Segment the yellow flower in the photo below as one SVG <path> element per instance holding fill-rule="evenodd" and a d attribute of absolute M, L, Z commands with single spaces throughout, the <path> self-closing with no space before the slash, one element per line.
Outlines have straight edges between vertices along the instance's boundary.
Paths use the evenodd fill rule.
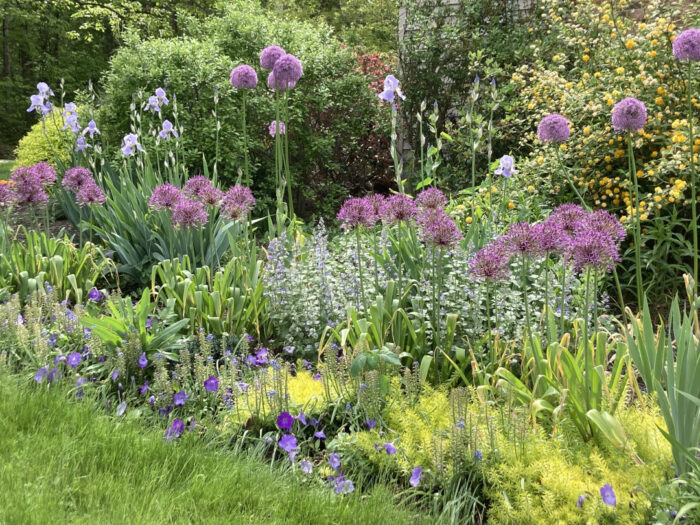
<path fill-rule="evenodd" d="M 514 209 L 515 205 L 516 204 L 512 201 L 509 201 L 507 205 L 508 207 L 508 209 Z"/>
<path fill-rule="evenodd" d="M 535 187 L 533 185 L 529 185 L 527 188 L 527 189 L 530 193 L 534 193 L 535 191 Z"/>
<path fill-rule="evenodd" d="M 590 59 L 589 55 L 585 54 L 582 56 L 582 60 L 585 62 L 588 62 Z"/>
<path fill-rule="evenodd" d="M 664 100 L 661 96 L 657 96 L 655 100 L 655 103 L 660 106 L 664 106 Z"/>
<path fill-rule="evenodd" d="M 625 47 L 630 50 L 636 47 L 636 42 L 632 39 L 628 39 L 625 43 Z"/>
<path fill-rule="evenodd" d="M 470 216 L 469 215 L 466 219 L 466 223 L 469 224 L 471 224 L 473 221 L 472 217 Z"/>
<path fill-rule="evenodd" d="M 591 129 L 590 125 L 588 125 L 584 127 L 583 131 L 584 135 L 589 135 L 591 133 Z"/>

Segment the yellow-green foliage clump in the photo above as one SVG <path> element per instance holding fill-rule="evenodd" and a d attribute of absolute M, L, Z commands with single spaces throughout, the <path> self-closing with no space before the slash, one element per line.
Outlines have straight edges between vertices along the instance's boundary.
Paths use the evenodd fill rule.
<path fill-rule="evenodd" d="M 648 492 L 670 472 L 671 464 L 670 448 L 657 428 L 662 419 L 644 403 L 623 409 L 617 414 L 627 433 L 631 447 L 644 464 L 640 465 L 633 460 L 630 450 L 623 452 L 606 443 L 582 442 L 576 430 L 564 421 L 552 436 L 541 427 L 534 429 L 526 414 L 484 402 L 472 389 L 458 390 L 448 394 L 425 387 L 418 398 L 412 402 L 395 384 L 382 418 L 391 431 L 380 436 L 376 430 L 362 432 L 352 441 L 371 461 L 382 468 L 397 470 L 405 474 L 418 464 L 436 476 L 448 475 L 454 468 L 475 468 L 481 471 L 489 504 L 488 523 L 516 525 L 536 524 L 643 523 L 649 511 Z M 601 500 L 600 488 L 607 483 L 611 484 L 617 496 L 617 507 L 606 506 Z M 383 447 L 375 448 L 375 444 L 392 441 L 398 449 L 396 455 L 387 455 Z M 473 460 L 476 449 L 482 452 L 483 461 Z M 583 507 L 577 507 L 578 497 L 585 494 Z"/>
<path fill-rule="evenodd" d="M 54 109 L 52 114 L 47 116 L 44 122 L 40 121 L 33 125 L 28 133 L 21 139 L 15 152 L 16 157 L 13 167 L 30 166 L 40 162 L 45 161 L 58 168 L 56 158 L 64 164 L 68 164 L 72 148 L 68 146 L 73 143 L 73 137 L 70 130 L 62 130 L 64 123 L 60 109 Z"/>

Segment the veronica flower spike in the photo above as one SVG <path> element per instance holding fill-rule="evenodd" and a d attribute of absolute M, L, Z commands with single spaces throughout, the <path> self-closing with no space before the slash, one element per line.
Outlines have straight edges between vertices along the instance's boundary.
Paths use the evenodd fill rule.
<path fill-rule="evenodd" d="M 393 75 L 389 75 L 385 78 L 384 85 L 384 91 L 377 96 L 383 100 L 389 102 L 393 102 L 397 94 L 402 100 L 405 100 L 405 96 L 402 92 L 399 86 L 399 80 Z"/>

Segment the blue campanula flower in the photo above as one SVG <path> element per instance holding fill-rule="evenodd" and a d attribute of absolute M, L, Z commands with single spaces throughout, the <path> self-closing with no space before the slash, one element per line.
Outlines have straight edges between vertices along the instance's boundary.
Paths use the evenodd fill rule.
<path fill-rule="evenodd" d="M 81 354 L 77 352 L 73 352 L 69 354 L 68 355 L 66 359 L 66 363 L 73 369 L 77 367 L 81 360 Z"/>
<path fill-rule="evenodd" d="M 127 405 L 126 401 L 122 401 L 117 407 L 116 411 L 116 415 L 118 416 L 122 416 L 125 412 L 127 407 Z"/>
<path fill-rule="evenodd" d="M 139 391 L 141 395 L 142 395 L 146 394 L 149 389 L 149 384 L 147 380 L 145 380 Z"/>
<path fill-rule="evenodd" d="M 616 506 L 616 496 L 613 488 L 610 483 L 606 483 L 602 488 L 601 486 L 600 492 L 603 502 L 607 505 L 612 506 Z"/>
<path fill-rule="evenodd" d="M 37 383 L 41 383 L 48 373 L 49 368 L 47 364 L 46 366 L 39 369 L 36 373 L 34 378 Z"/>
<path fill-rule="evenodd" d="M 189 397 L 184 391 L 185 390 L 180 390 L 180 391 L 174 394 L 173 397 L 173 401 L 175 406 L 184 406 L 184 405 L 186 401 Z"/>
<path fill-rule="evenodd" d="M 483 457 L 482 451 L 477 449 L 474 453 L 474 460 L 478 462 L 481 461 L 482 461 Z"/>
<path fill-rule="evenodd" d="M 148 364 L 148 360 L 144 351 L 139 358 L 138 361 L 138 366 L 141 368 L 145 368 Z"/>
<path fill-rule="evenodd" d="M 184 430 L 184 422 L 180 419 L 175 419 L 170 426 L 167 431 L 165 435 L 166 442 L 169 442 L 181 436 Z"/>
<path fill-rule="evenodd" d="M 367 428 L 371 430 L 372 429 L 376 427 L 377 423 L 377 419 L 376 418 L 372 418 L 367 420 L 366 419 L 365 425 L 366 423 Z"/>
<path fill-rule="evenodd" d="M 291 429 L 294 419 L 290 413 L 285 411 L 285 412 L 280 413 L 277 419 L 277 424 L 279 428 L 287 430 Z"/>
<path fill-rule="evenodd" d="M 314 437 L 320 440 L 325 440 L 326 438 L 326 437 L 325 433 L 321 430 L 314 433 Z"/>
<path fill-rule="evenodd" d="M 397 450 L 393 442 L 383 442 L 384 447 L 387 454 L 391 455 L 395 454 Z"/>
<path fill-rule="evenodd" d="M 99 302 L 103 299 L 104 295 L 103 293 L 96 288 L 92 288 L 88 294 L 88 298 L 91 300 L 95 302 Z"/>
<path fill-rule="evenodd" d="M 313 467 L 311 462 L 305 459 L 301 461 L 300 466 L 302 473 L 308 475 L 312 474 L 313 470 Z"/>
<path fill-rule="evenodd" d="M 219 381 L 215 376 L 211 375 L 213 376 L 209 376 L 209 378 L 204 381 L 204 387 L 207 392 L 215 392 L 218 390 L 219 382 Z"/>
<path fill-rule="evenodd" d="M 416 487 L 417 487 L 423 477 L 422 468 L 421 466 L 416 466 L 412 471 L 411 476 L 409 482 L 411 486 Z"/>
<path fill-rule="evenodd" d="M 340 469 L 341 463 L 339 454 L 338 454 L 334 452 L 329 455 L 329 456 L 328 460 L 329 464 L 333 470 L 337 471 Z"/>
<path fill-rule="evenodd" d="M 297 440 L 295 436 L 291 434 L 284 434 L 280 439 L 278 443 L 280 447 L 284 450 L 289 453 L 293 453 L 297 448 Z"/>

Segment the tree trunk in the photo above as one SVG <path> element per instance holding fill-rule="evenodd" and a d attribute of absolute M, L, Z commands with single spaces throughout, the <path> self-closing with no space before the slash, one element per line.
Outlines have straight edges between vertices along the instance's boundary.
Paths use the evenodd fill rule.
<path fill-rule="evenodd" d="M 7 78 L 11 77 L 11 65 L 10 42 L 9 34 L 10 30 L 10 14 L 5 14 L 3 21 L 2 36 L 3 34 L 3 76 Z"/>

